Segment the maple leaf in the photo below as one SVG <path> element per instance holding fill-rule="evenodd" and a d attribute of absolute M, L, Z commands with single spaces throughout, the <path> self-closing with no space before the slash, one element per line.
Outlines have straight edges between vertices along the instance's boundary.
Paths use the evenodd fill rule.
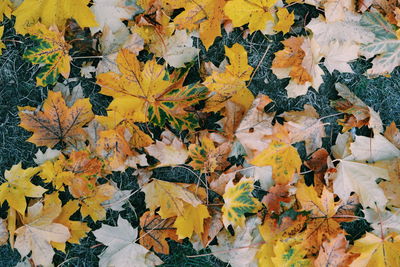
<path fill-rule="evenodd" d="M 279 225 L 277 220 L 273 219 L 269 217 L 265 217 L 263 224 L 258 227 L 260 233 L 262 237 L 265 242 L 260 248 L 256 256 L 258 260 L 259 266 L 274 266 L 272 259 L 275 258 L 275 261 L 279 261 L 283 259 L 279 259 L 280 254 L 275 256 L 274 248 L 276 243 L 280 240 L 285 240 L 290 241 L 295 236 L 303 235 L 299 233 L 304 226 L 306 220 L 306 216 L 299 214 L 294 218 L 288 217 L 287 216 L 283 217 Z M 299 242 L 299 239 L 296 239 L 294 243 Z M 284 244 L 279 245 L 282 247 Z"/>
<path fill-rule="evenodd" d="M 265 31 L 268 21 L 273 21 L 274 19 L 271 13 L 276 2 L 275 0 L 233 0 L 227 2 L 224 9 L 225 14 L 231 19 L 234 27 L 239 27 L 243 25 L 248 23 L 250 32 L 251 33 L 258 30 Z"/>
<path fill-rule="evenodd" d="M 47 266 L 51 264 L 53 256 L 55 254 L 50 242 L 65 243 L 70 237 L 69 229 L 64 225 L 54 222 L 61 212 L 61 202 L 51 202 L 47 201 L 44 205 L 40 202 L 38 202 L 28 208 L 27 215 L 22 218 L 23 226 L 19 227 L 15 232 L 17 236 L 15 244 L 15 247 L 23 257 L 27 256 L 30 251 L 32 251 L 32 258 L 36 265 L 42 265 Z"/>
<path fill-rule="evenodd" d="M 67 241 L 67 242 L 76 244 L 80 244 L 80 239 L 85 237 L 88 232 L 92 229 L 86 225 L 88 224 L 80 221 L 70 221 L 70 217 L 79 209 L 78 200 L 70 200 L 63 206 L 61 212 L 57 218 L 53 222 L 61 224 L 68 227 L 71 237 Z M 51 242 L 52 246 L 59 250 L 65 252 L 65 243 L 59 243 Z"/>
<path fill-rule="evenodd" d="M 235 186 L 231 180 L 226 186 L 225 192 L 223 196 L 225 202 L 222 208 L 223 216 L 223 220 L 225 227 L 227 227 L 232 224 L 234 227 L 238 226 L 243 227 L 245 223 L 245 213 L 256 213 L 262 206 L 258 199 L 254 198 L 251 193 L 254 189 L 254 180 L 251 178 L 242 178 Z"/>
<path fill-rule="evenodd" d="M 121 21 L 130 19 L 138 10 L 138 6 L 135 6 L 134 2 L 130 2 L 122 0 L 95 0 L 90 8 L 93 13 L 98 24 L 91 28 L 92 34 L 103 30 L 105 26 L 109 28 L 112 32 L 117 32 L 127 26 Z"/>
<path fill-rule="evenodd" d="M 318 44 L 312 39 L 301 37 L 292 37 L 282 42 L 285 46 L 284 49 L 275 53 L 275 59 L 273 60 L 272 69 L 273 73 L 280 79 L 291 77 L 291 79 L 286 89 L 289 97 L 295 97 L 306 94 L 309 87 L 312 86 L 317 90 L 323 81 L 322 78 L 323 71 L 318 64 L 321 58 L 320 48 Z"/>
<path fill-rule="evenodd" d="M 333 183 L 333 187 L 334 193 L 338 195 L 341 200 L 346 201 L 350 196 L 351 192 L 356 192 L 360 199 L 360 202 L 364 208 L 369 207 L 376 210 L 380 209 L 383 210 L 387 202 L 387 199 L 383 191 L 376 182 L 376 179 L 381 178 L 386 180 L 390 180 L 387 169 L 385 169 L 353 161 L 341 160 L 337 167 L 337 175 Z"/>
<path fill-rule="evenodd" d="M 99 159 L 91 157 L 89 151 L 75 151 L 70 154 L 69 160 L 65 162 L 64 169 L 69 172 L 73 174 L 73 177 L 65 181 L 65 184 L 69 186 L 69 191 L 73 197 L 78 198 L 86 196 L 91 193 L 95 186 L 96 178 L 101 175 L 102 162 Z"/>
<path fill-rule="evenodd" d="M 265 166 L 270 165 L 273 169 L 273 178 L 277 184 L 286 184 L 291 182 L 293 178 L 294 174 L 299 172 L 302 163 L 299 155 L 297 151 L 294 147 L 289 144 L 276 140 L 272 140 L 268 147 L 255 156 L 249 163 L 256 166 Z"/>
<path fill-rule="evenodd" d="M 158 215 L 150 211 L 146 211 L 140 219 L 140 224 L 141 230 L 139 234 L 140 236 L 140 244 L 150 250 L 152 247 L 156 253 L 169 254 L 170 252 L 168 243 L 166 239 L 169 238 L 175 241 L 179 242 L 179 239 L 173 226 L 174 222 L 174 218 L 169 218 L 163 219 Z"/>
<path fill-rule="evenodd" d="M 48 91 L 48 98 L 44 101 L 42 111 L 35 111 L 35 108 L 31 107 L 19 107 L 19 116 L 21 120 L 20 126 L 29 131 L 35 132 L 27 141 L 31 142 L 38 146 L 45 146 L 52 147 L 58 143 L 63 142 L 67 143 L 76 140 L 81 140 L 85 133 L 81 127 L 83 126 L 93 119 L 94 115 L 91 110 L 91 105 L 88 99 L 80 99 L 76 101 L 74 105 L 70 108 L 67 107 L 63 98 L 61 92 L 56 92 Z"/>
<path fill-rule="evenodd" d="M 18 164 L 12 166 L 10 170 L 5 170 L 4 175 L 6 181 L 0 185 L 0 202 L 2 203 L 6 200 L 11 208 L 15 209 L 21 214 L 25 214 L 26 204 L 25 197 L 32 197 L 36 198 L 41 197 L 43 193 L 48 190 L 41 187 L 42 186 L 37 186 L 31 183 L 31 178 L 40 171 L 40 167 L 23 169 L 21 163 Z"/>
<path fill-rule="evenodd" d="M 307 251 L 304 248 L 301 243 L 302 239 L 301 237 L 296 237 L 294 238 L 290 238 L 286 240 L 278 240 L 275 245 L 273 249 L 275 256 L 271 258 L 271 260 L 275 266 L 283 266 L 287 267 L 292 266 L 310 266 L 310 260 L 306 258 Z"/>
<path fill-rule="evenodd" d="M 277 184 L 269 189 L 267 195 L 263 197 L 262 201 L 267 207 L 270 212 L 279 213 L 281 210 L 281 202 L 287 203 L 291 202 L 292 199 L 289 195 L 289 185 L 285 185 Z"/>
<path fill-rule="evenodd" d="M 119 216 L 116 227 L 103 224 L 100 229 L 93 231 L 97 241 L 98 241 L 109 247 L 99 256 L 99 266 L 155 266 L 163 263 L 162 261 L 153 253 L 135 242 L 138 233 L 137 228 L 133 228 L 128 221 Z"/>
<path fill-rule="evenodd" d="M 51 182 L 55 188 L 61 191 L 64 191 L 64 185 L 71 184 L 72 178 L 73 180 L 74 175 L 73 173 L 65 170 L 64 167 L 66 163 L 64 156 L 60 156 L 60 158 L 56 161 L 55 162 L 49 161 L 44 162 L 40 167 L 41 167 L 41 171 L 40 171 L 39 175 L 43 180 L 43 181 L 48 183 Z"/>
<path fill-rule="evenodd" d="M 90 27 L 97 26 L 97 23 L 93 15 L 88 6 L 89 0 L 26 0 L 12 13 L 16 18 L 15 28 L 18 33 L 23 34 L 27 33 L 27 29 L 31 26 L 36 24 L 39 20 L 43 24 L 48 27 L 56 24 L 59 29 L 63 28 L 67 19 L 74 18 L 81 27 Z"/>
<path fill-rule="evenodd" d="M 304 243 L 310 251 L 315 252 L 319 249 L 322 243 L 325 238 L 329 239 L 335 237 L 338 233 L 342 233 L 343 231 L 340 226 L 339 222 L 350 218 L 347 217 L 343 218 L 338 213 L 337 215 L 340 205 L 335 205 L 333 193 L 329 192 L 326 188 L 324 188 L 320 199 L 313 187 L 314 186 L 308 187 L 304 184 L 298 184 L 297 186 L 296 197 L 304 210 L 311 211 L 310 219 L 309 219 L 305 233 Z"/>
<path fill-rule="evenodd" d="M 289 32 L 291 27 L 294 23 L 294 20 L 295 16 L 293 12 L 291 13 L 290 14 L 286 8 L 279 8 L 276 14 L 279 19 L 278 23 L 275 25 L 273 29 L 278 32 L 282 31 L 285 34 Z"/>
<path fill-rule="evenodd" d="M 177 217 L 173 225 L 176 229 L 176 233 L 180 239 L 184 239 L 186 237 L 191 238 L 194 231 L 200 238 L 204 230 L 204 219 L 211 217 L 206 206 L 202 204 L 195 206 L 188 204 L 184 204 L 184 211 L 182 215 Z"/>
<path fill-rule="evenodd" d="M 292 111 L 283 113 L 282 116 L 287 122 L 284 124 L 289 133 L 290 138 L 292 143 L 300 142 L 304 140 L 306 145 L 306 150 L 307 154 L 311 153 L 322 146 L 322 138 L 325 137 L 325 132 L 324 125 L 319 118 L 319 116 L 315 109 L 311 106 L 306 104 L 304 107 L 304 111 Z"/>
<path fill-rule="evenodd" d="M 199 53 L 200 49 L 193 47 L 194 43 L 192 36 L 187 33 L 186 30 L 176 30 L 174 34 L 168 39 L 165 50 L 162 55 L 163 57 L 169 65 L 175 68 L 181 68 L 185 67 L 185 63 L 192 61 Z"/>
<path fill-rule="evenodd" d="M 216 37 L 221 36 L 221 30 L 220 26 L 222 21 L 224 17 L 223 9 L 225 5 L 225 0 L 208 0 L 196 2 L 190 0 L 176 1 L 167 0 L 163 0 L 166 4 L 170 4 L 175 9 L 183 8 L 186 9 L 174 18 L 174 23 L 178 29 L 187 29 L 191 31 L 199 29 L 200 40 L 201 39 L 206 49 L 207 49 L 213 44 Z"/>
<path fill-rule="evenodd" d="M 64 41 L 63 33 L 60 33 L 56 27 L 51 27 L 48 29 L 44 24 L 38 23 L 27 29 L 31 39 L 35 42 L 35 46 L 25 51 L 23 56 L 34 64 L 39 64 L 43 65 L 39 73 L 36 78 L 36 82 L 37 86 L 45 86 L 56 83 L 60 73 L 64 78 L 68 78 L 70 73 L 70 64 L 71 58 L 69 55 L 69 49 L 72 47 Z"/>
<path fill-rule="evenodd" d="M 348 42 L 352 44 L 358 44 L 358 45 L 372 42 L 374 38 L 374 34 L 368 29 L 360 25 L 361 16 L 357 14 L 353 13 L 347 13 L 343 21 L 327 22 L 323 16 L 319 16 L 318 18 L 314 18 L 307 24 L 306 28 L 310 29 L 313 33 L 313 38 L 321 47 L 328 46 L 333 42 L 338 42 L 341 44 Z"/>
<path fill-rule="evenodd" d="M 116 190 L 115 187 L 109 184 L 104 184 L 96 186 L 85 198 L 80 199 L 81 211 L 82 217 L 90 216 L 93 221 L 102 220 L 106 218 L 106 212 L 105 207 L 101 204 L 105 201 L 112 199 L 114 194 Z"/>
<path fill-rule="evenodd" d="M 187 189 L 184 185 L 158 180 L 153 178 L 153 181 L 143 186 L 142 190 L 145 194 L 146 207 L 153 211 L 155 211 L 159 207 L 161 208 L 158 212 L 162 219 L 177 216 L 183 216 L 185 212 L 184 204 L 189 204 L 195 207 L 202 203 L 200 199 L 193 193 Z"/>
<path fill-rule="evenodd" d="M 400 65 L 400 41 L 397 37 L 394 25 L 390 24 L 379 12 L 366 12 L 363 14 L 360 24 L 367 30 L 371 31 L 376 36 L 371 43 L 362 44 L 360 52 L 367 58 L 375 57 L 372 61 L 373 67 L 366 72 L 370 75 L 379 75 L 389 73 L 397 66 Z"/>
<path fill-rule="evenodd" d="M 243 118 L 240 123 L 236 130 L 235 135 L 238 140 L 239 140 L 241 145 L 243 145 L 247 155 L 251 158 L 253 157 L 255 153 L 259 152 L 267 148 L 270 142 L 266 137 L 272 135 L 273 131 L 272 130 L 273 127 L 272 122 L 274 118 L 275 113 L 265 113 L 264 110 L 265 106 L 271 103 L 272 101 L 267 95 L 259 94 L 253 102 L 252 105 Z"/>
<path fill-rule="evenodd" d="M 334 238 L 330 240 L 325 241 L 322 245 L 319 252 L 318 257 L 315 259 L 314 264 L 315 267 L 332 267 L 330 266 L 344 267 L 348 266 L 353 260 L 359 256 L 359 254 L 345 252 L 348 248 L 348 242 L 343 234 L 339 234 Z"/>
<path fill-rule="evenodd" d="M 37 153 L 35 155 L 34 161 L 37 165 L 41 165 L 47 161 L 50 161 L 56 159 L 61 153 L 61 151 L 56 149 L 46 148 L 46 150 L 44 153 L 39 149 Z"/>
<path fill-rule="evenodd" d="M 244 82 L 250 79 L 253 68 L 248 64 L 247 53 L 243 46 L 236 43 L 231 48 L 225 47 L 225 55 L 230 59 L 230 64 L 226 66 L 224 72 L 213 71 L 212 75 L 206 78 L 203 84 L 211 91 L 218 94 L 212 97 L 207 101 L 211 101 L 215 98 L 220 99 L 217 105 L 213 104 L 212 106 L 206 107 L 205 111 L 217 111 L 221 109 L 225 101 L 229 99 L 231 101 L 243 106 L 246 110 L 249 109 L 254 99 L 253 95 Z"/>
<path fill-rule="evenodd" d="M 210 248 L 214 256 L 221 260 L 229 263 L 233 267 L 252 266 L 256 266 L 256 256 L 258 249 L 257 243 L 258 244 L 262 241 L 257 227 L 261 224 L 261 220 L 256 216 L 252 216 L 247 219 L 245 223 L 244 227 L 238 228 L 235 229 L 235 234 L 233 237 L 227 229 L 224 229 L 217 234 L 218 245 L 211 245 Z"/>
<path fill-rule="evenodd" d="M 171 166 L 175 165 L 184 164 L 188 157 L 188 153 L 186 147 L 172 132 L 168 131 L 164 131 L 161 135 L 162 137 L 162 141 L 156 141 L 156 144 L 148 146 L 145 148 L 148 153 L 155 158 L 160 161 L 160 166 Z"/>
<path fill-rule="evenodd" d="M 343 126 L 342 132 L 344 132 L 354 127 L 358 127 L 360 128 L 365 125 L 372 129 L 376 132 L 383 132 L 383 128 L 381 118 L 380 120 L 379 114 L 369 107 L 360 99 L 346 86 L 340 83 L 336 83 L 335 87 L 339 95 L 344 98 L 331 102 L 331 105 L 336 109 L 342 112 L 346 113 L 344 118 L 338 120 L 338 123 Z"/>
<path fill-rule="evenodd" d="M 190 144 L 188 150 L 189 157 L 193 160 L 188 164 L 196 170 L 199 170 L 203 173 L 211 173 L 217 170 L 223 170 L 227 164 L 226 160 L 230 151 L 230 143 L 224 143 L 217 147 L 215 147 L 213 140 L 206 136 L 203 136 L 201 140 L 201 145 L 194 144 Z"/>
<path fill-rule="evenodd" d="M 145 115 L 152 122 L 160 126 L 164 126 L 167 121 L 179 130 L 188 128 L 191 129 L 196 128 L 198 121 L 193 113 L 186 112 L 184 109 L 196 103 L 205 97 L 206 91 L 206 87 L 193 84 L 183 87 L 181 86 L 182 78 L 176 82 L 164 78 L 167 77 L 171 78 L 162 65 L 158 65 L 155 59 L 147 62 L 142 71 L 135 54 L 126 49 L 122 49 L 117 56 L 117 62 L 120 74 L 112 72 L 104 73 L 97 76 L 97 83 L 103 87 L 100 93 L 114 97 L 114 101 L 110 105 L 114 105 L 116 110 L 121 106 L 128 105 L 130 110 L 134 110 Z"/>
<path fill-rule="evenodd" d="M 360 256 L 353 261 L 350 265 L 352 267 L 366 266 L 368 267 L 377 266 L 381 267 L 386 266 L 400 266 L 400 259 L 399 255 L 400 247 L 400 237 L 398 234 L 392 233 L 384 237 L 379 237 L 375 235 L 370 233 L 366 233 L 364 237 L 360 239 L 355 241 L 354 245 L 349 252 L 356 253 L 360 253 Z"/>
<path fill-rule="evenodd" d="M 350 144 L 350 149 L 355 161 L 360 161 L 373 162 L 385 160 L 389 160 L 400 157 L 400 150 L 388 140 L 380 134 L 375 134 L 373 138 L 362 136 L 356 136 L 354 142 Z"/>

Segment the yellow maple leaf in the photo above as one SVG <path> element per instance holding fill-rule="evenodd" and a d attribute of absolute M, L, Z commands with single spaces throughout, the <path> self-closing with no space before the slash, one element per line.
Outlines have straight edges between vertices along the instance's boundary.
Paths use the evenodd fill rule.
<path fill-rule="evenodd" d="M 222 208 L 224 225 L 227 227 L 232 224 L 235 228 L 237 226 L 242 227 L 245 222 L 245 213 L 256 213 L 260 209 L 262 205 L 257 198 L 253 197 L 251 193 L 254 189 L 254 179 L 250 178 L 242 178 L 235 186 L 231 180 L 227 185 L 223 197 L 225 203 Z"/>
<path fill-rule="evenodd" d="M 248 23 L 249 27 L 250 33 L 259 30 L 263 31 L 266 27 L 268 21 L 273 21 L 274 19 L 270 11 L 277 1 L 275 0 L 233 0 L 227 2 L 224 9 L 225 13 L 232 21 L 234 27 L 238 27 Z"/>
<path fill-rule="evenodd" d="M 295 148 L 289 144 L 276 140 L 272 140 L 268 147 L 253 158 L 249 163 L 256 166 L 273 166 L 273 178 L 277 184 L 286 184 L 292 181 L 294 174 L 299 172 L 302 162 L 296 148 Z"/>
<path fill-rule="evenodd" d="M 279 240 L 285 240 L 289 243 L 292 238 L 302 237 L 299 233 L 303 228 L 306 221 L 306 216 L 302 215 L 297 215 L 295 219 L 293 219 L 290 217 L 283 217 L 280 223 L 278 225 L 278 221 L 269 217 L 265 217 L 264 221 L 262 225 L 258 227 L 260 233 L 262 237 L 265 242 L 260 248 L 256 255 L 258 259 L 259 265 L 264 267 L 274 266 L 273 261 L 278 261 L 282 260 L 278 258 L 280 254 L 275 255 L 275 250 L 280 248 L 275 246 Z M 299 242 L 298 238 L 295 242 Z"/>
<path fill-rule="evenodd" d="M 114 99 L 110 106 L 116 107 L 113 110 L 117 111 L 121 105 L 127 113 L 127 104 L 130 111 L 135 110 L 135 116 L 141 117 L 137 115 L 142 113 L 142 117 L 148 118 L 152 122 L 162 127 L 168 120 L 176 129 L 191 128 L 195 128 L 198 122 L 192 113 L 185 112 L 185 108 L 190 106 L 204 98 L 206 91 L 206 87 L 195 84 L 191 84 L 187 86 L 182 86 L 184 75 L 176 81 L 172 79 L 174 75 L 168 73 L 163 65 L 158 65 L 156 59 L 146 62 L 142 70 L 139 62 L 135 54 L 127 49 L 122 49 L 118 54 L 116 62 L 121 73 L 119 74 L 112 72 L 104 73 L 97 76 L 97 82 L 102 88 L 99 93 L 114 97 Z"/>
<path fill-rule="evenodd" d="M 41 187 L 35 185 L 30 182 L 31 178 L 40 171 L 40 167 L 23 169 L 21 163 L 17 164 L 18 165 L 13 165 L 11 169 L 5 171 L 4 176 L 7 181 L 0 185 L 0 203 L 3 203 L 6 199 L 9 205 L 21 214 L 25 214 L 26 204 L 25 197 L 33 197 L 37 198 L 42 196 L 43 193 L 48 190 Z"/>
<path fill-rule="evenodd" d="M 153 179 L 153 181 L 143 186 L 142 190 L 145 194 L 146 207 L 153 211 L 160 207 L 158 213 L 163 219 L 176 216 L 184 216 L 185 212 L 184 205 L 189 204 L 196 207 L 202 203 L 200 199 L 196 195 L 180 184 Z"/>
<path fill-rule="evenodd" d="M 64 191 L 64 184 L 69 184 L 69 181 L 71 181 L 74 175 L 72 172 L 66 171 L 64 169 L 65 164 L 66 164 L 64 156 L 61 155 L 59 160 L 55 161 L 56 162 L 48 161 L 44 162 L 40 167 L 41 171 L 39 175 L 44 181 L 48 183 L 51 182 L 57 190 Z"/>
<path fill-rule="evenodd" d="M 294 238 L 291 238 L 283 240 L 278 240 L 273 249 L 275 257 L 271 258 L 272 262 L 273 262 L 274 266 L 285 267 L 293 267 L 310 266 L 311 264 L 310 260 L 305 258 L 307 253 L 307 252 L 303 247 L 301 242 L 302 240 L 301 235 Z"/>
<path fill-rule="evenodd" d="M 68 219 L 79 209 L 79 200 L 70 200 L 63 206 L 61 212 L 58 217 L 53 222 L 61 224 L 65 226 L 70 230 L 71 237 L 66 241 L 70 243 L 79 244 L 80 239 L 86 236 L 86 235 L 91 229 L 86 223 L 79 221 L 72 221 Z M 51 242 L 52 246 L 57 249 L 61 251 L 65 252 L 65 243 Z"/>
<path fill-rule="evenodd" d="M 356 253 L 360 253 L 361 255 L 353 261 L 350 267 L 379 267 L 396 266 L 400 266 L 400 235 L 393 233 L 389 234 L 385 237 L 379 237 L 373 234 L 367 232 L 365 237 L 355 241 L 354 245 L 349 252 Z"/>
<path fill-rule="evenodd" d="M 289 32 L 291 27 L 294 23 L 294 18 L 295 16 L 293 12 L 291 13 L 290 14 L 286 8 L 279 8 L 277 12 L 277 16 L 279 20 L 277 24 L 275 25 L 273 29 L 278 32 L 281 31 L 284 33 L 284 34 Z"/>
<path fill-rule="evenodd" d="M 217 93 L 217 95 L 212 96 L 209 101 L 211 101 L 215 98 L 222 99 L 222 101 L 217 101 L 218 105 L 214 104 L 205 108 L 208 111 L 218 111 L 224 106 L 224 102 L 228 99 L 238 104 L 243 106 L 246 110 L 249 109 L 254 99 L 253 95 L 246 85 L 246 81 L 250 79 L 253 68 L 248 64 L 247 53 L 243 46 L 236 43 L 231 48 L 225 47 L 225 52 L 230 61 L 230 65 L 227 65 L 224 72 L 213 71 L 212 75 L 206 78 L 205 82 L 203 84 L 211 91 Z"/>
<path fill-rule="evenodd" d="M 190 0 L 181 1 L 177 1 L 163 0 L 168 3 L 175 2 L 173 5 L 174 9 L 182 8 L 186 9 L 176 17 L 175 16 L 174 22 L 177 26 L 178 29 L 187 29 L 191 31 L 194 30 L 199 29 L 200 38 L 207 50 L 212 44 L 217 36 L 221 36 L 221 28 L 220 26 L 224 16 L 223 9 L 225 4 L 225 0 L 213 0 L 197 1 L 197 2 Z"/>
<path fill-rule="evenodd" d="M 93 27 L 98 25 L 93 14 L 88 6 L 90 0 L 26 0 L 12 13 L 16 18 L 15 28 L 18 33 L 23 34 L 27 33 L 27 28 L 35 24 L 39 21 L 48 27 L 56 24 L 58 28 L 63 29 L 67 20 L 67 19 L 74 18 L 82 28 L 85 27 Z"/>
<path fill-rule="evenodd" d="M 96 186 L 93 191 L 91 195 L 90 195 L 85 198 L 80 199 L 81 211 L 82 217 L 90 216 L 95 222 L 98 220 L 102 220 L 106 218 L 106 212 L 105 208 L 101 205 L 104 201 L 112 199 L 116 191 L 115 187 L 109 184 L 101 184 L 103 185 Z"/>
<path fill-rule="evenodd" d="M 180 239 L 184 239 L 186 237 L 191 238 L 194 231 L 200 238 L 204 230 L 204 219 L 210 217 L 210 215 L 206 206 L 202 204 L 195 206 L 189 204 L 185 204 L 183 208 L 184 209 L 182 217 L 178 215 L 173 226 L 176 227 L 176 233 Z"/>
<path fill-rule="evenodd" d="M 324 187 L 321 198 L 319 198 L 313 186 L 309 187 L 302 183 L 297 185 L 296 197 L 304 210 L 311 212 L 307 225 L 307 228 L 305 232 L 304 243 L 305 247 L 312 252 L 317 252 L 325 239 L 334 238 L 337 234 L 346 233 L 341 228 L 339 223 L 342 221 L 351 220 L 346 216 L 341 216 L 338 211 L 342 206 L 334 202 L 334 195 Z"/>

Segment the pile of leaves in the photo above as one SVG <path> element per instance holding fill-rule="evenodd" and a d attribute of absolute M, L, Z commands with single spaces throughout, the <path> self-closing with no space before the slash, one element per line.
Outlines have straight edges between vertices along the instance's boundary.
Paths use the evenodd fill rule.
<path fill-rule="evenodd" d="M 26 167 L 22 162 L 5 171 L 0 190 L 0 201 L 7 208 L 7 218 L 0 219 L 0 245 L 8 243 L 22 255 L 21 266 L 37 265 L 51 266 L 56 250 L 67 253 L 71 245 L 91 234 L 104 249 L 99 256 L 99 266 L 154 266 L 162 264 L 162 255 L 173 253 L 169 244 L 189 241 L 197 251 L 207 247 L 216 258 L 235 266 L 400 266 L 400 132 L 394 123 L 384 126 L 378 113 L 362 101 L 343 83 L 335 83 L 339 98 L 331 102 L 341 130 L 332 146 L 324 145 L 327 124 L 312 105 L 304 105 L 303 110 L 278 111 L 269 96 L 262 94 L 255 95 L 248 89 L 259 66 L 250 66 L 246 49 L 238 43 L 224 47 L 225 57 L 218 65 L 201 60 L 200 51 L 211 50 L 214 43 L 222 34 L 240 30 L 244 39 L 259 31 L 265 37 L 282 36 L 282 47 L 275 54 L 269 69 L 278 79 L 287 79 L 287 97 L 292 98 L 306 94 L 311 87 L 317 90 L 323 82 L 324 70 L 352 73 L 351 62 L 360 58 L 371 59 L 372 66 L 365 73 L 368 77 L 387 76 L 400 64 L 400 9 L 395 2 L 373 1 L 328 1 L 207 0 L 203 1 L 181 0 L 23 0 L 5 0 L 0 3 L 1 20 L 6 17 L 14 22 L 14 30 L 32 44 L 24 50 L 23 58 L 37 66 L 36 85 L 48 92 L 41 106 L 19 106 L 20 126 L 33 134 L 27 141 L 39 147 L 34 160 L 36 167 Z M 100 94 L 111 98 L 105 114 L 95 114 L 80 84 L 70 87 L 78 77 L 71 77 L 71 66 L 79 68 L 81 77 L 100 87 Z M 140 190 L 121 190 L 110 178 L 114 173 L 134 169 L 134 176 L 128 178 L 136 181 Z M 172 177 L 161 177 L 153 174 L 166 169 L 185 169 L 196 177 L 195 183 L 184 183 Z M 126 209 L 139 218 L 139 226 L 119 214 L 116 225 L 103 224 L 95 229 L 95 223 L 107 219 L 107 209 L 122 213 Z M 137 213 L 128 198 L 140 192 L 144 195 L 146 208 Z M 302 20 L 296 12 L 304 5 L 315 6 L 315 16 Z M 348 225 L 367 224 L 367 232 L 353 238 Z M 0 42 L 0 50 L 7 47 Z"/>

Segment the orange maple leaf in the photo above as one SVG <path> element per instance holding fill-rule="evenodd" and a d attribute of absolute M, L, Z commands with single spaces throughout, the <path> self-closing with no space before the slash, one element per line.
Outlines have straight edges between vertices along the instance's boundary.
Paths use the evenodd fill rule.
<path fill-rule="evenodd" d="M 93 119 L 94 115 L 91 109 L 91 105 L 88 98 L 77 100 L 72 107 L 68 107 L 62 97 L 61 92 L 57 92 L 49 91 L 48 98 L 44 101 L 42 111 L 36 111 L 36 108 L 27 106 L 28 107 L 19 107 L 19 116 L 21 120 L 20 126 L 29 131 L 34 132 L 34 133 L 27 141 L 31 142 L 39 146 L 45 146 L 52 147 L 60 142 L 65 143 L 73 143 L 73 141 L 82 140 L 82 137 L 85 136 L 85 132 L 82 127 Z"/>

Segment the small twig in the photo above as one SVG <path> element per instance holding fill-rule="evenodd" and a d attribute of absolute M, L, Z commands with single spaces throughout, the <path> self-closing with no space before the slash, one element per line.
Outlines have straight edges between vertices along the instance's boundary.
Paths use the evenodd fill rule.
<path fill-rule="evenodd" d="M 262 57 L 257 66 L 254 70 L 247 85 L 247 87 L 249 87 L 255 75 L 255 74 L 261 65 L 261 64 L 265 58 L 265 57 L 268 52 L 270 48 L 270 44 L 266 49 Z"/>
<path fill-rule="evenodd" d="M 219 251 L 214 252 L 210 253 L 195 255 L 189 255 L 185 257 L 190 258 L 194 258 L 208 256 L 217 254 L 222 253 L 230 253 L 228 252 L 237 250 L 250 248 L 257 247 L 262 244 L 263 244 L 267 243 L 265 241 L 261 241 L 261 242 L 256 243 L 248 246 L 240 247 L 227 250 Z"/>
<path fill-rule="evenodd" d="M 73 60 L 78 59 L 101 59 L 105 57 L 103 56 L 81 56 L 79 57 L 72 57 Z"/>

